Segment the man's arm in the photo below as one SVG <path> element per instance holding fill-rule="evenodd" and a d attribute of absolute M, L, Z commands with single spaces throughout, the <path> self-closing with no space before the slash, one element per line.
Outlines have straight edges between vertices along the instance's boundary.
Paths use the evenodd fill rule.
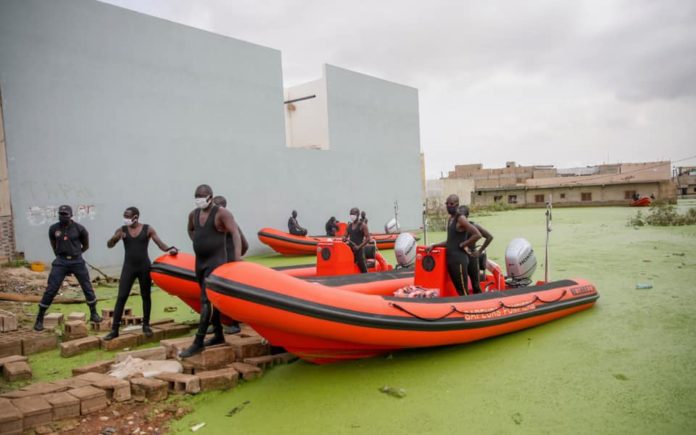
<path fill-rule="evenodd" d="M 190 238 L 193 242 L 194 235 L 194 231 L 195 229 L 193 220 L 194 218 L 194 213 L 192 210 L 189 214 L 188 219 L 187 231 Z"/>
<path fill-rule="evenodd" d="M 367 225 L 363 223 L 362 226 L 363 240 L 360 245 L 358 245 L 356 249 L 360 249 L 367 245 L 368 244 L 370 240 L 370 236 L 369 231 Z"/>
<path fill-rule="evenodd" d="M 89 236 L 88 232 L 85 227 L 80 225 L 79 228 L 80 240 L 82 247 L 82 253 L 86 252 L 89 248 Z"/>
<path fill-rule="evenodd" d="M 475 224 L 476 228 L 478 229 L 485 240 L 482 246 L 478 249 L 476 253 L 479 255 L 484 252 L 487 247 L 488 246 L 489 246 L 493 239 L 493 237 L 491 233 L 481 226 L 477 224 Z"/>
<path fill-rule="evenodd" d="M 58 253 L 56 251 L 57 247 L 57 241 L 55 237 L 55 231 L 54 226 L 50 226 L 49 229 L 48 236 L 49 234 L 49 239 L 54 255 Z"/>
<path fill-rule="evenodd" d="M 231 233 L 234 250 L 233 261 L 240 261 L 241 257 L 242 243 L 239 228 L 232 214 L 226 209 L 220 208 L 216 215 L 216 228 L 222 232 L 226 232 Z"/>
<path fill-rule="evenodd" d="M 457 225 L 466 231 L 470 236 L 470 237 L 458 246 L 463 250 L 468 247 L 472 247 L 481 237 L 481 234 L 478 229 L 467 220 L 465 216 L 459 215 L 457 222 Z"/>
<path fill-rule="evenodd" d="M 159 237 L 153 227 L 149 226 L 148 228 L 148 232 L 147 236 L 152 239 L 159 248 L 164 252 L 168 252 L 173 255 L 179 252 L 175 247 L 171 247 L 165 244 Z"/>
<path fill-rule="evenodd" d="M 117 244 L 119 240 L 123 239 L 125 235 L 122 230 L 121 228 L 118 228 L 114 234 L 107 242 L 107 246 L 108 248 L 112 248 Z"/>

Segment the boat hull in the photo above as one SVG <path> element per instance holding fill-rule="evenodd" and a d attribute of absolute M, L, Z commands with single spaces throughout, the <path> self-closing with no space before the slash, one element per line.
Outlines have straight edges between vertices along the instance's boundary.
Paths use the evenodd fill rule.
<path fill-rule="evenodd" d="M 258 233 L 259 240 L 280 254 L 285 255 L 315 255 L 319 243 L 329 241 L 340 239 L 340 237 L 316 236 L 297 236 L 278 230 L 271 228 L 263 228 Z M 396 239 L 399 234 L 371 234 L 371 237 L 374 241 L 378 249 L 393 249 Z"/>

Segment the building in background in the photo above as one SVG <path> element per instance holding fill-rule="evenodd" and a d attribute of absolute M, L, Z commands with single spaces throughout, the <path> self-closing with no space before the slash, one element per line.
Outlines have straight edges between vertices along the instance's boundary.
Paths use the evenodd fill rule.
<path fill-rule="evenodd" d="M 47 261 L 53 256 L 47 238 L 47 227 L 57 219 L 56 208 L 63 203 L 72 205 L 77 219 L 89 229 L 92 243 L 86 260 L 101 267 L 119 266 L 123 255 L 121 249 L 107 250 L 105 241 L 121 223 L 122 211 L 129 206 L 139 207 L 142 221 L 153 225 L 163 239 L 185 251 L 192 250 L 185 226 L 196 186 L 204 182 L 228 199 L 228 204 L 251 243 L 253 253 L 263 248 L 253 235 L 261 227 L 285 228 L 291 209 L 298 210 L 302 224 L 315 234 L 323 231 L 326 220 L 332 215 L 344 220 L 352 206 L 363 208 L 377 227 L 393 217 L 395 200 L 403 228 L 417 228 L 421 223 L 422 189 L 417 89 L 328 65 L 319 80 L 284 89 L 279 51 L 90 0 L 42 1 L 0 1 L 0 82 L 6 141 L 0 160 L 7 158 L 8 168 L 0 174 L 0 215 L 5 231 L 5 215 L 11 206 L 10 230 L 14 226 L 16 249 L 25 253 L 27 259 Z"/>
<path fill-rule="evenodd" d="M 677 167 L 675 170 L 675 176 L 674 178 L 679 198 L 690 199 L 696 198 L 696 166 L 690 166 L 688 167 Z"/>

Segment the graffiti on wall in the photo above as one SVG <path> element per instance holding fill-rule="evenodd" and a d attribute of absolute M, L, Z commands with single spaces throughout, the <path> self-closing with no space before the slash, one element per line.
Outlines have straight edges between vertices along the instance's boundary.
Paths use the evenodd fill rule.
<path fill-rule="evenodd" d="M 27 219 L 30 225 L 36 226 L 55 223 L 58 219 L 58 210 L 59 206 L 53 205 L 49 205 L 47 206 L 30 206 L 27 211 Z M 73 208 L 73 220 L 78 221 L 87 220 L 93 220 L 96 215 L 96 206 L 89 204 L 80 204 Z"/>

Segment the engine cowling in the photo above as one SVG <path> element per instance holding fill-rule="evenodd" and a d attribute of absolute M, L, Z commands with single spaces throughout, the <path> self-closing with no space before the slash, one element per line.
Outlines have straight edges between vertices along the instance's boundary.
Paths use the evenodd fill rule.
<path fill-rule="evenodd" d="M 527 281 L 531 282 L 532 276 L 537 266 L 537 261 L 532 246 L 526 239 L 520 238 L 516 238 L 511 241 L 506 248 L 505 257 L 505 261 L 508 280 L 520 283 Z"/>
<path fill-rule="evenodd" d="M 394 253 L 398 264 L 403 267 L 407 267 L 414 264 L 416 256 L 416 241 L 413 235 L 409 233 L 402 233 L 396 239 L 394 247 Z"/>

